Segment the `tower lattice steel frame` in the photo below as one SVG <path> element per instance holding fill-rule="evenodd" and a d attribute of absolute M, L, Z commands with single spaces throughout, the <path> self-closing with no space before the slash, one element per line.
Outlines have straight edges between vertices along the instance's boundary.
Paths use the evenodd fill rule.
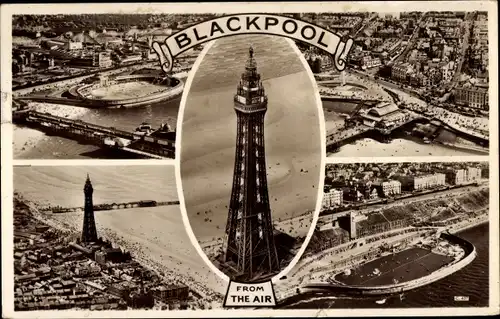
<path fill-rule="evenodd" d="M 240 279 L 251 280 L 256 277 L 265 276 L 279 271 L 280 267 L 273 234 L 274 230 L 272 220 L 268 192 L 265 155 L 264 120 L 268 102 L 260 76 L 257 72 L 257 66 L 253 53 L 253 47 L 249 48 L 249 56 L 234 97 L 234 107 L 237 117 L 237 129 L 235 162 L 232 189 L 223 248 L 223 261 L 228 264 L 232 264 Z"/>
<path fill-rule="evenodd" d="M 84 210 L 84 218 L 82 234 L 81 241 L 84 242 L 96 242 L 98 240 L 94 214 L 93 203 L 93 189 L 88 173 L 86 181 L 84 188 L 85 201 Z"/>

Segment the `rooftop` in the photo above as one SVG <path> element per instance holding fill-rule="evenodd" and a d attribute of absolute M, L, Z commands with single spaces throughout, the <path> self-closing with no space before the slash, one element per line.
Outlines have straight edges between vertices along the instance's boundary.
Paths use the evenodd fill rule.
<path fill-rule="evenodd" d="M 381 117 L 397 111 L 399 110 L 399 109 L 396 104 L 391 103 L 387 102 L 383 102 L 379 103 L 374 107 L 370 109 L 369 110 L 367 114 L 379 117 Z"/>

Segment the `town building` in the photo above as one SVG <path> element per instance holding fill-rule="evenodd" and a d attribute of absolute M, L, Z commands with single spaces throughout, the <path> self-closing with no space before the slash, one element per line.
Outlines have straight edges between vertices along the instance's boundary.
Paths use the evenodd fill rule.
<path fill-rule="evenodd" d="M 401 182 L 400 182 L 396 180 L 390 180 L 392 181 L 387 181 L 382 183 L 382 191 L 384 195 L 384 196 L 388 197 L 388 196 L 401 194 Z"/>
<path fill-rule="evenodd" d="M 131 259 L 130 253 L 126 252 L 124 252 L 119 248 L 106 248 L 98 252 L 97 250 L 95 253 L 95 260 L 101 265 L 106 265 L 107 262 L 119 263 L 124 262 Z"/>
<path fill-rule="evenodd" d="M 468 167 L 467 170 L 467 178 L 468 182 L 476 182 L 480 180 L 481 179 L 482 171 L 480 168 L 472 167 Z"/>
<path fill-rule="evenodd" d="M 471 86 L 463 86 L 455 89 L 454 95 L 455 97 L 455 102 L 458 104 L 465 105 L 471 107 L 483 109 L 489 109 L 489 95 L 487 87 L 483 87 L 470 85 Z"/>
<path fill-rule="evenodd" d="M 363 124 L 372 127 L 392 127 L 396 123 L 404 119 L 406 115 L 400 111 L 396 104 L 388 102 L 380 102 L 375 106 L 371 108 L 365 113 L 360 113 L 363 120 Z"/>
<path fill-rule="evenodd" d="M 435 187 L 442 186 L 446 185 L 446 175 L 442 173 L 436 173 L 434 174 L 429 174 L 416 176 L 398 175 L 394 177 L 396 179 L 401 182 L 401 187 L 402 191 L 410 192 L 413 191 L 423 190 Z"/>
<path fill-rule="evenodd" d="M 168 286 L 161 286 L 153 288 L 152 291 L 155 298 L 156 299 L 167 303 L 172 300 L 186 300 L 189 296 L 189 289 L 187 286 L 179 285 L 170 285 Z"/>
<path fill-rule="evenodd" d="M 391 71 L 391 75 L 392 79 L 402 82 L 407 81 L 407 76 L 414 71 L 413 66 L 413 65 L 407 62 L 406 63 L 402 63 L 393 65 Z"/>
<path fill-rule="evenodd" d="M 446 177 L 446 180 L 447 184 L 454 185 L 459 185 L 463 184 L 467 182 L 467 171 L 464 169 L 458 169 L 454 170 L 449 170 L 445 173 Z"/>
<path fill-rule="evenodd" d="M 382 65 L 381 59 L 378 57 L 365 56 L 361 58 L 361 63 L 360 67 L 363 69 L 368 69 Z"/>
<path fill-rule="evenodd" d="M 451 185 L 460 185 L 464 184 L 477 182 L 481 179 L 482 171 L 480 168 L 474 167 L 468 167 L 465 169 L 451 169 L 446 172 L 446 182 Z"/>
<path fill-rule="evenodd" d="M 106 52 L 100 52 L 85 56 L 81 56 L 72 58 L 69 62 L 70 65 L 77 67 L 99 67 L 103 68 L 107 67 L 111 67 L 113 63 L 110 54 Z"/>
<path fill-rule="evenodd" d="M 445 174 L 439 173 L 435 173 L 437 174 L 432 174 L 420 176 L 415 176 L 414 179 L 414 190 L 422 190 L 445 185 L 446 181 L 446 179 Z"/>
<path fill-rule="evenodd" d="M 342 205 L 343 201 L 343 191 L 341 190 L 335 189 L 331 189 L 329 192 L 324 194 L 323 199 L 323 208 L 329 208 L 334 206 L 338 206 Z"/>
<path fill-rule="evenodd" d="M 429 80 L 427 76 L 422 73 L 412 73 L 409 78 L 410 84 L 410 85 L 418 87 L 424 87 L 428 85 L 429 84 Z"/>

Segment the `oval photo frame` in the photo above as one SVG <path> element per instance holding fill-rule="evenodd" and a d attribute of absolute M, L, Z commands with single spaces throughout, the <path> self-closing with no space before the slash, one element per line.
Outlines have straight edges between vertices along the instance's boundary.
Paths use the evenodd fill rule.
<path fill-rule="evenodd" d="M 219 164 L 218 158 L 218 154 L 207 153 L 202 147 L 196 147 L 197 142 L 205 145 L 205 138 L 210 135 L 225 137 L 229 136 L 228 140 L 230 144 L 223 145 L 219 147 L 219 153 L 227 153 L 225 159 L 229 158 L 230 165 L 216 167 L 204 168 L 209 171 L 229 167 L 230 174 L 234 177 L 235 159 L 238 153 L 235 156 L 236 143 L 237 139 L 236 132 L 237 117 L 233 108 L 229 108 L 230 112 L 225 109 L 226 115 L 231 117 L 230 121 L 223 129 L 219 130 L 213 128 L 207 127 L 204 133 L 190 139 L 190 136 L 186 137 L 186 132 L 190 131 L 185 129 L 186 121 L 192 121 L 191 126 L 197 123 L 201 125 L 201 123 L 206 124 L 207 117 L 197 118 L 189 113 L 186 117 L 186 107 L 191 108 L 191 106 L 185 106 L 190 102 L 189 98 L 194 82 L 198 81 L 194 84 L 197 85 L 201 82 L 205 81 L 210 86 L 203 90 L 212 90 L 211 85 L 225 86 L 225 76 L 221 77 L 219 82 L 204 78 L 212 76 L 210 72 L 200 75 L 198 72 L 207 55 L 219 41 L 228 41 L 228 38 L 223 38 L 207 43 L 197 58 L 188 76 L 180 104 L 177 126 L 176 151 L 176 161 L 178 161 L 175 169 L 180 207 L 185 228 L 192 243 L 204 261 L 218 276 L 226 281 L 235 280 L 214 264 L 214 261 L 210 259 L 199 240 L 199 234 L 194 233 L 207 227 L 196 225 L 194 230 L 192 220 L 193 216 L 199 219 L 205 216 L 204 223 L 212 223 L 211 217 L 215 218 L 213 213 L 210 209 L 205 211 L 189 212 L 186 203 L 186 192 L 190 192 L 187 197 L 193 196 L 191 190 L 185 190 L 188 183 L 188 188 L 194 185 L 196 189 L 193 191 L 197 194 L 214 188 L 215 187 L 194 181 L 189 181 L 190 178 L 194 179 L 194 177 L 187 177 L 186 168 L 188 167 L 187 172 L 197 171 L 199 166 L 196 164 L 205 165 L 207 160 L 202 158 L 206 154 L 211 155 L 212 163 Z M 311 166 L 316 173 L 316 179 L 314 185 L 301 186 L 295 185 L 295 189 L 292 186 L 292 190 L 295 190 L 307 187 L 315 190 L 314 203 L 310 206 L 314 210 L 308 214 L 298 214 L 287 220 L 292 222 L 289 231 L 290 233 L 294 228 L 292 219 L 296 219 L 297 224 L 301 220 L 310 218 L 310 226 L 308 223 L 308 229 L 299 249 L 288 262 L 287 266 L 280 265 L 280 269 L 272 275 L 272 278 L 267 278 L 264 280 L 270 280 L 274 283 L 288 273 L 297 263 L 303 254 L 312 236 L 315 229 L 321 207 L 321 202 L 323 194 L 323 190 L 325 170 L 326 146 L 324 114 L 323 113 L 322 103 L 317 85 L 312 72 L 305 58 L 297 46 L 292 40 L 287 38 L 269 35 L 264 36 L 262 35 L 257 36 L 253 35 L 240 35 L 236 36 L 231 36 L 232 43 L 236 43 L 238 38 L 247 37 L 254 37 L 254 42 L 259 42 L 258 38 L 280 39 L 286 42 L 290 50 L 289 54 L 293 53 L 298 59 L 302 68 L 300 72 L 304 72 L 307 76 L 307 79 L 311 86 L 310 92 L 305 92 L 308 96 L 312 94 L 316 121 L 316 132 L 311 135 L 317 134 L 316 141 L 317 149 L 315 155 L 317 158 L 316 165 Z M 233 99 L 221 101 L 215 95 L 209 98 L 204 96 L 203 94 L 197 95 L 193 93 L 196 97 L 197 105 L 195 110 L 207 106 L 202 104 L 216 104 L 211 114 L 219 114 L 217 105 L 227 103 L 233 104 Z M 297 160 L 296 162 L 289 164 L 289 169 L 281 179 L 281 185 L 298 174 L 300 176 L 310 174 L 308 170 L 304 170 L 293 166 L 303 162 Z M 224 214 L 220 213 L 216 216 L 220 219 L 226 220 L 230 204 L 231 192 L 226 190 L 234 188 L 228 185 L 232 185 L 232 178 L 223 180 L 227 195 L 223 201 L 226 204 L 218 210 L 220 211 L 225 210 Z M 244 59 L 247 59 L 247 66 L 250 58 L 246 56 L 255 54 L 257 62 L 257 73 L 262 66 L 259 62 L 259 53 L 266 51 L 270 54 L 278 53 L 261 44 L 255 49 L 255 53 L 246 53 Z M 286 165 L 282 165 L 278 162 L 271 164 L 269 153 L 264 156 L 266 163 L 266 169 L 275 170 L 274 174 L 283 174 Z M 232 91 L 233 97 L 236 102 L 238 93 L 243 89 L 242 85 L 248 84 L 248 82 L 238 85 L 238 81 L 231 81 L 228 85 Z M 274 126 L 274 131 L 276 131 L 276 121 L 280 121 L 284 114 L 273 114 L 274 120 L 264 127 L 266 132 L 265 137 L 269 139 L 268 126 Z M 269 186 L 269 201 L 272 211 L 277 204 L 272 204 L 277 202 L 279 198 L 272 198 L 272 190 L 274 182 L 271 176 Z M 226 53 L 230 55 L 235 46 L 230 44 L 227 50 L 222 52 L 221 59 L 227 59 L 223 61 L 234 61 L 231 57 L 227 58 Z M 265 81 L 286 76 L 287 75 L 279 75 L 266 80 L 262 80 L 265 93 L 268 94 L 268 88 L 273 86 Z M 236 72 L 241 73 L 245 72 L 245 63 L 236 66 Z M 295 117 L 291 122 L 291 125 L 298 125 L 304 116 Z M 254 50 L 252 43 L 248 43 L 245 49 L 246 52 Z M 285 200 L 287 205 L 294 205 L 297 201 L 297 199 L 291 201 Z M 198 162 L 187 164 L 185 163 L 193 159 L 201 158 Z M 211 65 L 212 69 L 215 70 L 219 67 L 224 68 L 224 65 Z M 269 98 L 269 111 L 273 106 L 273 102 Z M 307 137 L 301 136 L 303 143 L 307 144 Z M 218 248 L 220 238 L 217 238 L 214 246 Z M 228 125 L 234 126 L 235 130 L 231 133 Z M 268 143 L 266 140 L 265 145 L 265 151 L 269 151 Z M 217 227 L 223 235 L 224 238 L 225 231 L 218 226 Z M 190 157 L 188 151 L 194 152 L 196 156 Z M 298 127 L 287 127 L 288 130 L 294 130 Z M 299 193 L 295 194 L 289 193 L 290 197 L 299 195 Z M 275 212 L 270 214 L 276 219 Z M 295 157 L 294 155 L 289 161 L 292 162 Z M 192 200 L 189 197 L 188 201 L 191 205 Z M 287 110 L 293 111 L 293 107 L 290 107 Z M 243 282 L 258 282 L 256 281 L 240 281 Z M 299 107 L 303 105 L 296 105 L 294 107 Z M 281 216 L 277 219 L 281 222 Z M 284 65 L 292 68 L 294 66 Z M 282 147 L 286 150 L 286 145 Z M 206 175 L 203 180 L 207 180 Z M 268 118 L 272 115 L 267 114 Z M 286 73 L 289 75 L 295 73 Z M 275 228 L 273 226 L 273 235 Z M 202 237 L 207 236 L 205 233 Z M 269 172 L 265 175 L 269 176 Z M 186 178 L 189 182 L 185 182 Z M 257 164 L 257 171 L 259 166 Z M 209 198 L 204 200 L 210 200 Z"/>

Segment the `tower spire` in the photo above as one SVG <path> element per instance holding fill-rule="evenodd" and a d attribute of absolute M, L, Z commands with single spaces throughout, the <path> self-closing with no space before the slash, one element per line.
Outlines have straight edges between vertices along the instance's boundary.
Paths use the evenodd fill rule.
<path fill-rule="evenodd" d="M 254 57 L 254 50 L 252 45 L 250 45 L 249 49 L 249 53 L 248 58 L 246 64 L 246 68 L 247 72 L 250 70 L 256 70 L 257 64 Z"/>
<path fill-rule="evenodd" d="M 98 238 L 97 237 L 97 232 L 95 222 L 93 202 L 93 189 L 88 172 L 87 177 L 84 188 L 84 195 L 85 199 L 84 206 L 84 217 L 81 241 L 85 243 L 86 242 L 97 242 Z"/>
<path fill-rule="evenodd" d="M 257 67 L 252 46 L 250 46 L 248 58 L 245 65 L 245 71 L 242 75 L 237 87 L 237 91 L 234 97 L 234 107 L 237 117 L 237 126 L 236 149 L 233 182 L 223 247 L 222 261 L 238 272 L 230 278 L 250 282 L 276 273 L 280 269 L 277 251 L 275 246 L 267 183 L 266 164 L 265 160 L 264 117 L 267 110 L 267 97 L 260 76 L 257 72 Z"/>

